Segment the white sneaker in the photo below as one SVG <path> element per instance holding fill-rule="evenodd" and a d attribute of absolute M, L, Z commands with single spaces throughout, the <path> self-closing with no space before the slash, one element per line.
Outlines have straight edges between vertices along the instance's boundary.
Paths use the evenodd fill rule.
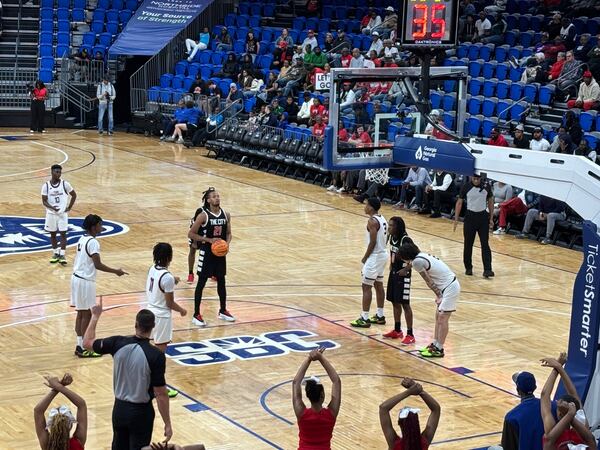
<path fill-rule="evenodd" d="M 184 139 L 180 137 L 176 142 L 178 144 L 182 144 L 184 143 Z"/>
<path fill-rule="evenodd" d="M 327 188 L 327 192 L 328 191 L 332 192 L 337 190 L 336 186 L 335 185 L 331 185 Z"/>
<path fill-rule="evenodd" d="M 165 141 L 166 142 L 174 142 L 174 140 L 175 140 L 173 136 L 170 136 L 166 138 Z"/>
<path fill-rule="evenodd" d="M 202 315 L 198 314 L 200 315 L 193 316 L 192 320 L 192 324 L 193 324 L 200 327 L 206 327 L 206 322 L 203 318 Z"/>
<path fill-rule="evenodd" d="M 226 310 L 223 312 L 218 313 L 218 319 L 230 322 L 234 322 L 236 320 L 234 316 Z"/>
<path fill-rule="evenodd" d="M 492 232 L 495 235 L 501 235 L 506 233 L 506 230 L 503 228 L 501 227 Z"/>
<path fill-rule="evenodd" d="M 415 204 L 408 209 L 411 211 L 416 211 L 420 209 L 418 205 Z"/>
<path fill-rule="evenodd" d="M 336 189 L 336 192 L 342 194 L 340 193 L 345 193 L 346 191 L 344 187 L 340 187 L 342 188 Z"/>

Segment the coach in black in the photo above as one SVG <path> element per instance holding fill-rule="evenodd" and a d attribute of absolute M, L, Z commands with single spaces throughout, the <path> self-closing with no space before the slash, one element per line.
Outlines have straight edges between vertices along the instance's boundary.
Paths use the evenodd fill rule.
<path fill-rule="evenodd" d="M 491 189 L 489 185 L 483 185 L 479 175 L 473 175 L 468 182 L 463 185 L 455 206 L 455 217 L 453 230 L 455 231 L 464 201 L 466 200 L 467 206 L 464 222 L 464 242 L 463 259 L 466 275 L 472 275 L 472 254 L 475 235 L 479 234 L 484 270 L 482 275 L 486 278 L 493 277 L 494 273 L 492 270 L 492 256 L 489 244 L 489 235 L 490 229 L 493 229 L 493 197 Z"/>
<path fill-rule="evenodd" d="M 147 309 L 140 310 L 136 315 L 135 336 L 114 336 L 102 339 L 95 339 L 96 326 L 103 309 L 101 303 L 92 307 L 92 317 L 84 337 L 84 347 L 100 354 L 111 354 L 114 360 L 113 385 L 115 400 L 112 416 L 113 432 L 112 450 L 138 450 L 151 443 L 155 412 L 151 400 L 156 397 L 158 408 L 165 424 L 164 434 L 167 441 L 171 438 L 172 434 L 165 377 L 166 358 L 164 354 L 150 343 L 151 332 L 155 325 L 155 315 Z"/>

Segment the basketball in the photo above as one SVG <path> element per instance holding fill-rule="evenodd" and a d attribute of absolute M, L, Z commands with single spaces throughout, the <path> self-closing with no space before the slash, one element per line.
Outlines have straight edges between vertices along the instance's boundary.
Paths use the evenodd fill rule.
<path fill-rule="evenodd" d="M 211 248 L 212 253 L 216 256 L 220 257 L 225 256 L 228 252 L 228 243 L 224 240 L 220 239 L 212 243 Z"/>

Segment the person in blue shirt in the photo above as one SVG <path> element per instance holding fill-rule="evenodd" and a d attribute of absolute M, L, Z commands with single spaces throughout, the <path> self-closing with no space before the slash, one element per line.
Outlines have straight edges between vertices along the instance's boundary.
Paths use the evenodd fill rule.
<path fill-rule="evenodd" d="M 212 114 L 209 115 L 205 123 L 205 126 L 200 126 L 196 132 L 193 135 L 191 142 L 185 142 L 184 146 L 188 148 L 193 146 L 196 147 L 205 145 L 207 140 L 216 138 L 217 131 L 224 120 L 223 114 L 220 112 L 220 108 L 216 106 Z"/>
<path fill-rule="evenodd" d="M 163 121 L 163 133 L 159 140 L 163 141 L 167 140 L 173 133 L 175 125 L 180 122 L 186 108 L 184 99 L 183 98 L 178 101 L 178 107 L 173 114 L 173 118 L 166 117 Z"/>
<path fill-rule="evenodd" d="M 191 39 L 186 39 L 185 43 L 188 55 L 188 62 L 192 62 L 196 54 L 199 50 L 207 50 L 210 39 L 210 35 L 208 27 L 204 27 L 203 31 L 199 35 L 198 41 Z"/>
<path fill-rule="evenodd" d="M 184 144 L 183 132 L 189 131 L 192 136 L 198 127 L 198 121 L 203 114 L 201 110 L 195 106 L 194 100 L 188 100 L 186 103 L 186 108 L 179 113 L 179 123 L 175 124 L 174 128 L 174 132 L 170 139 L 166 139 L 171 142 L 175 141 L 180 144 Z"/>
<path fill-rule="evenodd" d="M 230 90 L 228 96 L 226 97 L 225 104 L 226 107 L 231 107 L 234 113 L 238 111 L 243 108 L 244 97 L 242 92 L 237 88 L 237 84 L 232 82 L 230 85 Z"/>

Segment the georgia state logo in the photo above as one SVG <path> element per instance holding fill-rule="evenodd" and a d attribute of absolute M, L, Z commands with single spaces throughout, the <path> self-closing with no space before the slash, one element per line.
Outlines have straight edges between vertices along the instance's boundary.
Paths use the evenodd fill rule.
<path fill-rule="evenodd" d="M 0 257 L 15 254 L 40 252 L 51 249 L 50 234 L 44 230 L 44 218 L 40 218 L 13 216 L 0 216 Z M 69 218 L 67 241 L 67 246 L 71 246 L 76 245 L 80 238 L 85 232 L 81 226 L 83 222 L 84 218 Z M 116 222 L 103 220 L 103 231 L 98 237 L 100 238 L 127 233 L 129 229 L 126 225 Z"/>

